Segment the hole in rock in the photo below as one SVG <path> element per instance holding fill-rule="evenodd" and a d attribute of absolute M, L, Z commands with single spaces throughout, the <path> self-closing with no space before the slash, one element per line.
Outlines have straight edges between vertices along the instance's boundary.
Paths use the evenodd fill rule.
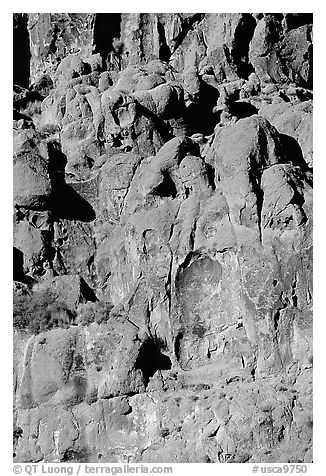
<path fill-rule="evenodd" d="M 175 198 L 177 194 L 177 191 L 175 185 L 168 172 L 166 171 L 162 171 L 163 179 L 162 183 L 157 186 L 153 191 L 153 194 L 162 197 L 170 197 Z"/>
<path fill-rule="evenodd" d="M 170 358 L 162 353 L 157 343 L 153 340 L 149 338 L 142 346 L 136 361 L 135 368 L 141 370 L 143 374 L 145 386 L 147 386 L 150 378 L 159 370 L 167 370 L 171 369 L 172 365 Z"/>

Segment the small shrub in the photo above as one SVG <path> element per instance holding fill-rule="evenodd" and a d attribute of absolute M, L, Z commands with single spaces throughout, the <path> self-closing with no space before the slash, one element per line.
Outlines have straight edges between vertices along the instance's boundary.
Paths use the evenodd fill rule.
<path fill-rule="evenodd" d="M 78 316 L 77 321 L 79 325 L 87 326 L 95 321 L 98 324 L 105 322 L 109 319 L 111 309 L 114 307 L 111 303 L 107 303 L 103 301 L 97 301 L 95 302 L 91 302 L 83 303 L 78 306 L 77 315 Z"/>
<path fill-rule="evenodd" d="M 69 310 L 65 304 L 57 300 L 56 296 L 47 291 L 26 295 L 15 296 L 13 306 L 13 324 L 15 328 L 21 330 L 25 329 L 34 334 L 36 334 L 53 328 L 66 327 L 70 325 L 74 319 L 73 313 Z"/>

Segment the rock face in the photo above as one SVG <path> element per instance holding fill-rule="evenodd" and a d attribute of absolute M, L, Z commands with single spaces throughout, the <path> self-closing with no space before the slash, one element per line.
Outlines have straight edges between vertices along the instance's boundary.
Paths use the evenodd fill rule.
<path fill-rule="evenodd" d="M 312 462 L 312 14 L 47 14 L 14 14 L 15 56 L 22 59 L 14 75 L 14 457 L 16 462 L 275 462 Z"/>

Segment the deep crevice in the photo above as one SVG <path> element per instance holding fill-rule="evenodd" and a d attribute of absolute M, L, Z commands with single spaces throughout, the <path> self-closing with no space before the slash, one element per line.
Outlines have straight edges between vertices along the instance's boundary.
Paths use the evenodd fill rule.
<path fill-rule="evenodd" d="M 275 332 L 278 328 L 278 327 L 281 315 L 280 317 L 280 309 L 278 309 L 274 312 L 273 317 L 273 325 Z"/>
<path fill-rule="evenodd" d="M 254 71 L 254 69 L 248 58 L 250 43 L 253 36 L 256 25 L 256 21 L 252 15 L 248 13 L 244 13 L 235 31 L 234 36 L 234 45 L 232 49 L 232 57 L 237 67 L 237 73 L 240 78 L 248 79 L 249 75 Z"/>
<path fill-rule="evenodd" d="M 163 61 L 168 62 L 169 60 L 171 55 L 171 51 L 168 45 L 167 45 L 164 27 L 158 20 L 157 26 L 160 42 L 159 55 L 159 59 Z"/>
<path fill-rule="evenodd" d="M 183 338 L 183 333 L 181 332 L 179 332 L 176 337 L 175 340 L 174 347 L 174 351 L 176 358 L 178 362 L 180 361 L 181 353 L 181 342 Z"/>
<path fill-rule="evenodd" d="M 250 182 L 252 186 L 252 189 L 256 197 L 257 218 L 259 231 L 260 243 L 262 243 L 262 231 L 261 226 L 262 216 L 262 212 L 264 197 L 264 192 L 262 188 L 261 187 L 261 172 L 254 169 L 253 165 L 249 173 L 250 181 Z"/>
<path fill-rule="evenodd" d="M 209 185 L 212 189 L 213 190 L 217 189 L 216 188 L 215 179 L 215 167 L 208 163 L 206 163 L 206 172 Z"/>

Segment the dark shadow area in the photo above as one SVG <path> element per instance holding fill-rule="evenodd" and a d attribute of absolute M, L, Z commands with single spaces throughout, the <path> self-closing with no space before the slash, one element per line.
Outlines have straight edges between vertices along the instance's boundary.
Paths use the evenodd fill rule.
<path fill-rule="evenodd" d="M 230 115 L 235 116 L 239 119 L 246 118 L 244 117 L 249 117 L 258 113 L 258 109 L 256 107 L 249 103 L 245 101 L 236 101 L 230 104 Z"/>
<path fill-rule="evenodd" d="M 15 109 L 13 109 L 13 120 L 18 121 L 22 119 L 29 123 L 30 126 L 34 129 L 35 129 L 35 125 L 34 125 L 33 121 L 30 116 L 28 116 L 19 112 Z"/>
<path fill-rule="evenodd" d="M 234 46 L 232 50 L 232 56 L 235 63 L 237 67 L 237 73 L 240 78 L 248 79 L 248 77 L 254 70 L 254 69 L 250 62 L 248 57 L 250 42 L 253 36 L 256 25 L 256 21 L 252 15 L 246 12 L 241 19 L 235 31 L 234 38 Z"/>
<path fill-rule="evenodd" d="M 29 42 L 29 35 L 27 27 L 27 20 L 28 22 L 27 14 L 15 13 L 13 15 L 13 83 L 28 89 L 30 77 L 30 58 L 31 58 Z"/>
<path fill-rule="evenodd" d="M 90 461 L 90 454 L 88 448 L 84 448 L 76 450 L 69 449 L 65 451 L 61 459 L 61 462 L 85 463 L 86 463 Z"/>
<path fill-rule="evenodd" d="M 31 86 L 31 90 L 36 93 L 38 93 L 44 98 L 48 95 L 53 88 L 54 86 L 53 82 L 50 76 L 48 75 L 42 75 L 36 82 L 36 83 Z"/>
<path fill-rule="evenodd" d="M 307 24 L 312 24 L 313 22 L 313 14 L 311 13 L 287 13 L 286 15 L 285 13 L 285 18 L 288 31 L 289 30 L 291 30 Z"/>
<path fill-rule="evenodd" d="M 175 39 L 174 51 L 178 48 L 183 41 L 187 34 L 192 28 L 195 23 L 200 21 L 204 18 L 205 14 L 203 13 L 197 13 L 190 17 L 184 20 L 182 26 L 182 30 Z"/>
<path fill-rule="evenodd" d="M 313 90 L 313 46 L 311 43 L 308 48 L 308 54 L 309 62 L 311 66 L 309 69 L 309 73 L 308 78 L 306 84 L 307 85 L 303 87 L 307 87 L 307 89 Z"/>
<path fill-rule="evenodd" d="M 50 206 L 54 216 L 54 220 L 62 218 L 72 220 L 76 220 L 84 222 L 92 222 L 96 217 L 95 211 L 88 201 L 86 200 L 73 189 L 74 188 L 65 182 L 65 167 L 67 163 L 67 159 L 60 149 L 60 145 L 54 141 L 50 141 L 48 145 L 49 163 L 48 170 L 51 181 L 52 191 Z"/>
<path fill-rule="evenodd" d="M 94 292 L 86 282 L 83 278 L 81 278 L 81 282 L 80 289 L 82 296 L 88 301 L 94 302 L 98 301 L 98 300 Z"/>
<path fill-rule="evenodd" d="M 17 100 L 13 102 L 13 107 L 19 111 L 23 111 L 28 108 L 31 104 L 40 103 L 44 100 L 45 96 L 43 96 L 37 91 L 28 91 L 24 97 Z"/>
<path fill-rule="evenodd" d="M 285 134 L 280 134 L 281 145 L 285 164 L 286 163 L 289 162 L 296 166 L 299 166 L 302 171 L 305 172 L 309 171 L 309 168 L 303 157 L 302 150 L 297 140 L 290 136 Z"/>
<path fill-rule="evenodd" d="M 13 250 L 13 279 L 16 281 L 20 281 L 24 278 L 23 265 L 23 260 L 24 260 L 22 251 L 14 247 Z"/>
<path fill-rule="evenodd" d="M 141 348 L 135 364 L 135 368 L 141 370 L 143 374 L 145 386 L 147 386 L 150 378 L 159 370 L 167 370 L 171 369 L 172 365 L 170 358 L 162 353 L 157 343 L 150 339 L 143 344 Z"/>
<path fill-rule="evenodd" d="M 216 114 L 212 112 L 214 107 L 215 106 L 219 96 L 219 91 L 213 87 L 202 81 L 201 83 L 198 102 L 190 105 L 185 112 L 185 120 L 189 127 L 189 135 L 196 133 L 201 133 L 208 136 L 214 132 L 214 128 L 217 122 Z"/>
<path fill-rule="evenodd" d="M 94 53 L 100 53 L 104 60 L 113 49 L 113 38 L 120 38 L 121 13 L 98 13 L 96 15 L 94 27 L 94 44 L 95 46 Z"/>
<path fill-rule="evenodd" d="M 49 160 L 48 171 L 51 180 L 51 184 L 53 188 L 54 188 L 65 183 L 65 168 L 67 163 L 67 159 L 66 155 L 62 153 L 60 144 L 55 141 L 50 141 L 47 143 Z"/>
<path fill-rule="evenodd" d="M 137 103 L 137 116 L 143 116 L 151 120 L 153 124 L 153 127 L 161 137 L 163 142 L 167 142 L 174 137 L 170 125 L 160 118 L 159 118 L 148 109 L 139 103 Z M 182 115 L 183 111 L 178 111 L 179 114 Z M 172 111 L 172 115 L 173 113 L 176 111 Z"/>
<path fill-rule="evenodd" d="M 171 51 L 168 45 L 167 45 L 164 27 L 158 20 L 157 27 L 160 41 L 159 52 L 159 58 L 160 60 L 168 62 L 170 58 L 171 54 Z"/>
<path fill-rule="evenodd" d="M 170 197 L 175 198 L 177 194 L 177 191 L 175 185 L 168 172 L 167 171 L 163 171 L 163 179 L 162 183 L 157 186 L 153 191 L 153 195 L 159 196 L 162 197 Z"/>
<path fill-rule="evenodd" d="M 206 172 L 209 184 L 213 191 L 214 190 L 216 189 L 215 178 L 215 169 L 211 164 L 207 163 L 206 164 Z"/>
<path fill-rule="evenodd" d="M 183 333 L 179 332 L 176 337 L 174 347 L 174 351 L 176 358 L 178 362 L 180 361 L 181 353 L 181 342 L 183 338 Z"/>
<path fill-rule="evenodd" d="M 21 282 L 28 285 L 32 284 L 33 280 L 32 278 L 25 275 L 23 269 L 24 258 L 23 253 L 22 251 L 15 247 L 13 249 L 13 280 L 16 281 Z"/>
<path fill-rule="evenodd" d="M 96 219 L 95 209 L 69 185 L 64 183 L 56 187 L 52 194 L 50 207 L 54 215 L 54 220 L 60 219 L 76 220 L 84 222 L 90 222 Z"/>
<path fill-rule="evenodd" d="M 23 430 L 21 427 L 14 425 L 13 434 L 13 448 L 14 450 L 13 457 L 17 456 L 16 455 L 15 450 L 18 444 L 19 440 L 22 436 L 23 434 Z"/>

